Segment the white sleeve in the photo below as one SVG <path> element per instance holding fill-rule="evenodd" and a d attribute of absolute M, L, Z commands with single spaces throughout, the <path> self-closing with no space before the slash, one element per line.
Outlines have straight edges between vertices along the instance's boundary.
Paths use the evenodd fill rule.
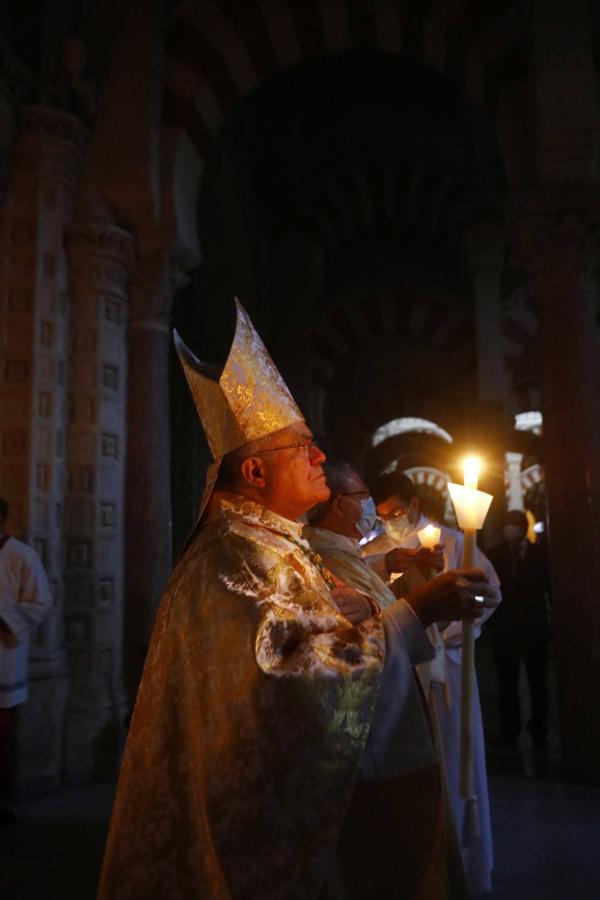
<path fill-rule="evenodd" d="M 428 637 L 425 629 L 414 611 L 405 600 L 400 599 L 382 611 L 381 616 L 386 638 L 386 653 L 403 652 L 407 651 L 412 665 L 432 659 L 435 655 L 435 650 Z"/>
<path fill-rule="evenodd" d="M 385 780 L 418 770 L 435 762 L 436 757 L 413 666 L 413 655 L 421 659 L 430 658 L 434 651 L 418 618 L 404 601 L 397 601 L 381 613 L 385 636 L 386 656 L 379 693 L 360 769 L 360 778 L 370 781 Z"/>
<path fill-rule="evenodd" d="M 13 633 L 16 639 L 20 643 L 28 638 L 32 630 L 44 620 L 52 605 L 52 600 L 46 575 L 39 557 L 32 552 L 27 559 L 23 558 L 21 565 L 18 602 L 0 609 L 0 617 L 6 625 Z"/>

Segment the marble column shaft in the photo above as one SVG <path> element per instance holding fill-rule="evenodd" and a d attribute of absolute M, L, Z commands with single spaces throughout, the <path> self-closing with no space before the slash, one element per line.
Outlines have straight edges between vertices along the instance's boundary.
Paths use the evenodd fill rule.
<path fill-rule="evenodd" d="M 82 223 L 71 226 L 67 238 L 70 271 L 72 339 L 70 365 L 70 421 L 69 426 L 67 510 L 65 526 L 66 552 L 65 597 L 66 640 L 71 675 L 66 726 L 65 777 L 67 781 L 87 780 L 99 774 L 113 775 L 119 754 L 125 710 L 121 662 L 123 605 L 125 428 L 127 369 L 126 332 L 129 275 L 133 259 L 133 240 L 129 234 L 113 226 Z"/>
<path fill-rule="evenodd" d="M 600 719 L 597 713 L 597 699 L 600 688 L 600 464 L 600 375 L 595 314 L 591 289 L 591 271 L 597 239 L 597 215 L 592 211 L 572 209 L 564 212 L 554 210 L 528 216 L 516 231 L 522 261 L 529 264 L 540 323 L 543 427 L 543 458 L 548 496 L 552 610 L 557 659 L 564 765 L 571 778 L 600 786 Z"/>
<path fill-rule="evenodd" d="M 63 233 L 72 216 L 73 197 L 78 184 L 88 136 L 78 119 L 50 107 L 22 107 L 11 170 L 1 216 L 2 252 L 0 287 L 2 385 L 0 408 L 0 492 L 11 505 L 10 530 L 36 548 L 45 566 L 54 602 L 50 614 L 32 637 L 30 648 L 29 698 L 19 715 L 17 789 L 22 795 L 56 788 L 62 780 L 64 717 L 68 675 L 65 660 L 63 633 L 63 533 L 66 447 L 69 328 L 68 280 Z"/>
<path fill-rule="evenodd" d="M 166 256 L 159 254 L 137 260 L 132 282 L 131 311 L 128 337 L 129 357 L 128 405 L 127 424 L 128 432 L 126 482 L 126 551 L 125 569 L 126 593 L 124 651 L 124 672 L 130 703 L 134 699 L 158 606 L 170 573 L 172 548 L 171 525 L 169 380 L 169 361 L 170 345 L 169 316 L 172 294 L 172 285 Z"/>

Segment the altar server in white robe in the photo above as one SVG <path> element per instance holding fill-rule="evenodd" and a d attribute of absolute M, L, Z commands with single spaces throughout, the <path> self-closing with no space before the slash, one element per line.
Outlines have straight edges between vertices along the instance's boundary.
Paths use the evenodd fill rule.
<path fill-rule="evenodd" d="M 47 615 L 52 603 L 46 575 L 40 558 L 31 547 L 9 535 L 5 530 L 5 523 L 8 516 L 8 503 L 0 497 L 0 800 L 11 792 L 14 773 L 14 746 L 16 722 L 16 708 L 27 699 L 28 687 L 28 655 L 30 635 Z M 10 812 L 0 809 L 0 825 L 10 823 L 12 816 Z"/>
<path fill-rule="evenodd" d="M 451 622 L 445 627 L 431 629 L 430 637 L 437 647 L 435 661 L 418 668 L 424 689 L 434 704 L 433 711 L 439 723 L 448 786 L 458 834 L 463 835 L 464 809 L 465 803 L 459 791 L 461 652 L 462 628 L 461 622 Z M 410 478 L 401 471 L 380 476 L 371 488 L 378 514 L 384 525 L 385 533 L 364 547 L 363 554 L 378 574 L 391 580 L 408 565 L 419 547 L 418 532 L 431 522 L 422 513 L 417 488 Z M 491 890 L 491 877 L 493 866 L 493 850 L 487 781 L 483 727 L 476 677 L 473 698 L 474 757 L 475 783 L 479 804 L 480 834 L 477 838 L 464 836 L 461 845 L 468 884 L 472 893 L 483 893 Z M 440 543 L 443 547 L 445 571 L 464 565 L 464 546 L 462 532 L 440 525 L 441 530 Z M 489 582 L 496 590 L 499 602 L 501 598 L 499 579 L 492 565 L 478 548 L 474 564 L 484 571 Z M 481 632 L 481 624 L 493 613 L 492 609 L 485 611 L 474 631 L 477 638 Z M 398 552 L 396 566 L 392 552 L 396 548 Z M 396 585 L 395 594 L 402 594 Z"/>

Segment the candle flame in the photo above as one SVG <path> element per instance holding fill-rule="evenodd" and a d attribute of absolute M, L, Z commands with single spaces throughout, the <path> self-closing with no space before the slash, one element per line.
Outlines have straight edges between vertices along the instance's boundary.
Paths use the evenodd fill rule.
<path fill-rule="evenodd" d="M 479 458 L 475 456 L 470 456 L 465 459 L 463 464 L 464 474 L 464 486 L 477 490 L 479 474 L 481 469 L 481 462 Z"/>
<path fill-rule="evenodd" d="M 439 542 L 441 534 L 441 529 L 429 523 L 424 529 L 420 530 L 417 534 L 422 547 L 431 549 L 436 546 Z"/>

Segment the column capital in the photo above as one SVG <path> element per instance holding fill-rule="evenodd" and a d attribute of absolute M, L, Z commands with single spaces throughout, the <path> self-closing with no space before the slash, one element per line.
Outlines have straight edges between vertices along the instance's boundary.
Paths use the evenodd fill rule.
<path fill-rule="evenodd" d="M 16 158 L 16 166 L 23 170 L 39 171 L 44 178 L 64 183 L 71 191 L 77 186 L 81 172 L 84 154 L 90 139 L 90 135 L 78 118 L 55 108 L 42 106 L 25 106 L 20 109 L 19 122 L 19 134 L 21 149 Z"/>
<path fill-rule="evenodd" d="M 72 250 L 109 256 L 129 265 L 132 265 L 134 256 L 134 239 L 130 233 L 116 226 L 108 224 L 84 223 L 74 223 L 67 228 L 67 246 Z"/>
<path fill-rule="evenodd" d="M 98 288 L 105 288 L 109 290 L 113 287 L 123 291 L 129 282 L 134 258 L 134 240 L 131 234 L 115 226 L 107 224 L 75 223 L 66 229 L 66 245 L 71 264 L 71 274 L 73 278 L 86 280 Z"/>
<path fill-rule="evenodd" d="M 591 184 L 575 184 L 557 187 L 549 187 L 523 193 L 513 198 L 510 219 L 510 233 L 513 257 L 517 263 L 527 270 L 536 281 L 539 288 L 550 288 L 563 282 L 588 277 L 594 262 L 594 257 L 600 238 L 600 200 L 596 198 L 598 186 Z"/>
<path fill-rule="evenodd" d="M 188 277 L 179 267 L 174 264 L 168 251 L 162 250 L 138 256 L 132 271 L 130 326 L 134 328 L 147 328 L 157 330 L 167 330 L 174 293 L 188 282 Z"/>
<path fill-rule="evenodd" d="M 88 131 L 77 117 L 51 106 L 35 106 L 23 106 L 20 111 L 20 131 L 25 134 L 57 139 L 71 144 L 83 153 L 89 143 L 90 135 Z"/>

